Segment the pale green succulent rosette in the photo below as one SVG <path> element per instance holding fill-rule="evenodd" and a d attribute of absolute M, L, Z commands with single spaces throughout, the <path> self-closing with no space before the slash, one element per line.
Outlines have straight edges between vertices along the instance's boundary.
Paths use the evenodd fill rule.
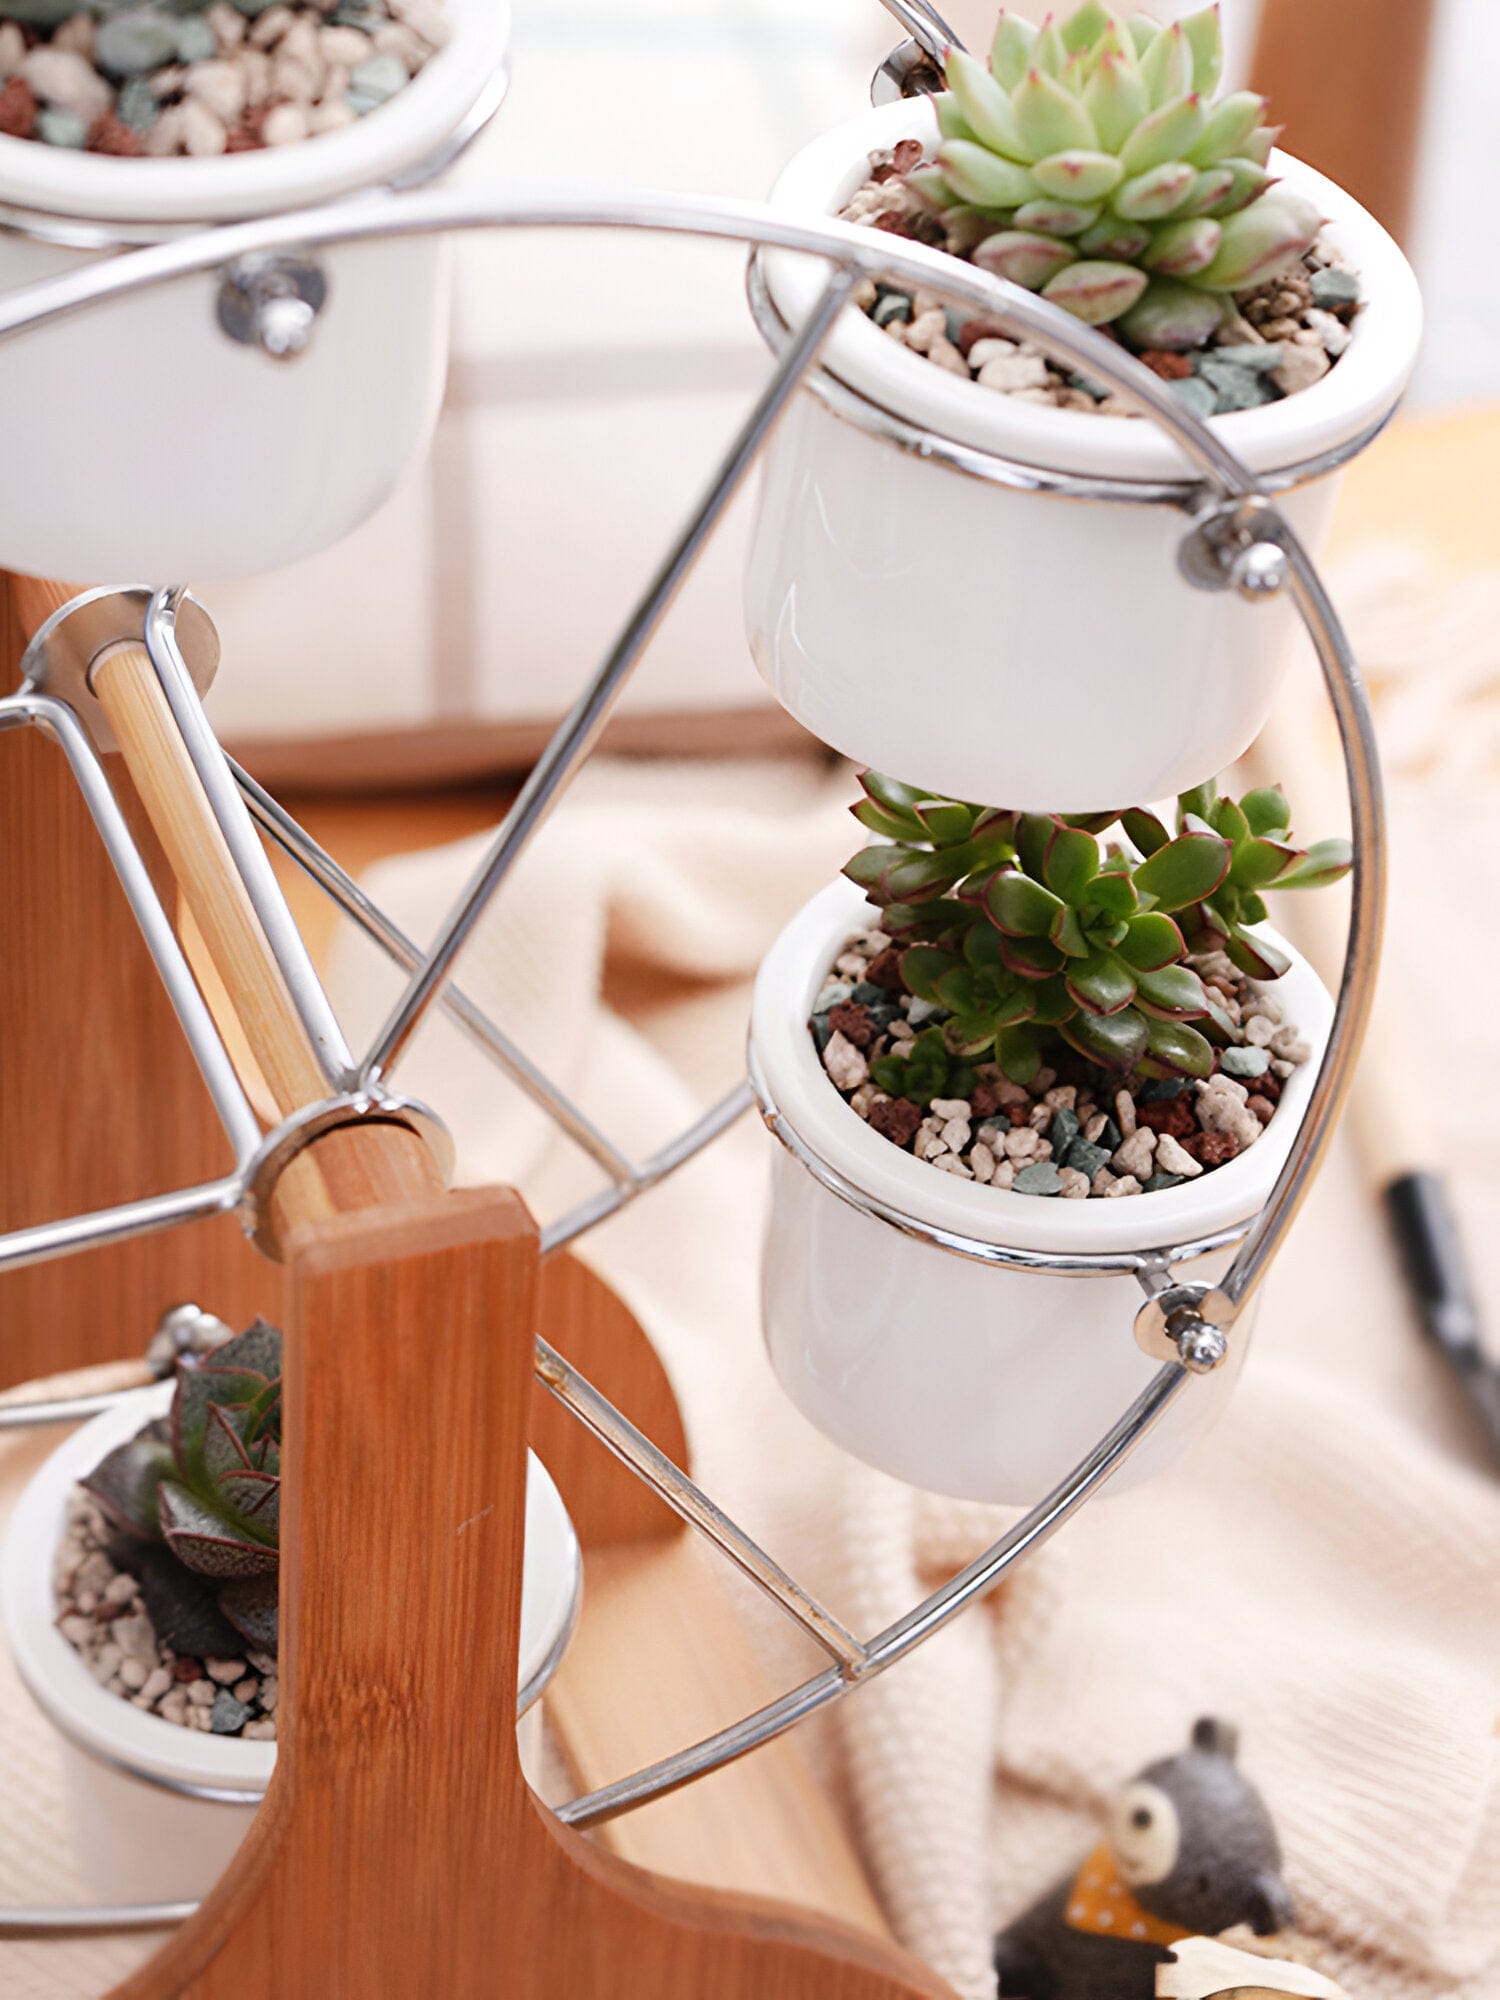
<path fill-rule="evenodd" d="M 987 64 L 956 48 L 946 59 L 947 90 L 934 100 L 942 139 L 935 161 L 909 174 L 907 183 L 950 222 L 963 210 L 974 263 L 1042 295 L 1092 325 L 1112 324 L 1137 349 L 1197 347 L 1209 339 L 1229 312 L 1231 295 L 1293 270 L 1317 238 L 1323 219 L 1308 199 L 1276 183 L 1266 166 L 1277 132 L 1265 122 L 1266 101 L 1245 90 L 1214 100 L 1224 61 L 1217 4 L 1167 26 L 1086 0 L 1064 23 L 1049 19 L 1040 29 L 1002 11 Z"/>

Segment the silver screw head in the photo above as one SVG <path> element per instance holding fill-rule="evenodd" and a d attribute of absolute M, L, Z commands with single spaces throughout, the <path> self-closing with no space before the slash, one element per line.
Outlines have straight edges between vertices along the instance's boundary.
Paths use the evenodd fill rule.
<path fill-rule="evenodd" d="M 1228 1352 L 1228 1341 L 1223 1331 L 1192 1314 L 1185 1314 L 1169 1323 L 1169 1330 L 1176 1345 L 1181 1363 L 1190 1373 L 1203 1374 L 1211 1372 L 1221 1364 Z"/>
<path fill-rule="evenodd" d="M 273 359 L 288 360 L 298 357 L 308 345 L 316 317 L 316 310 L 307 300 L 293 292 L 278 296 L 268 296 L 259 302 L 255 316 L 255 332 L 257 341 L 262 350 Z"/>
<path fill-rule="evenodd" d="M 1285 585 L 1289 566 L 1285 550 L 1275 542 L 1259 541 L 1250 544 L 1234 557 L 1230 567 L 1230 580 L 1233 587 L 1242 597 L 1250 601 L 1257 601 L 1278 594 Z"/>

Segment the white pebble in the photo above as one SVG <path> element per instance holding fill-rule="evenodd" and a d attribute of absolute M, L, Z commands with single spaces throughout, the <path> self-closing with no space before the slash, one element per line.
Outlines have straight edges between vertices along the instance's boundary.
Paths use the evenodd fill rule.
<path fill-rule="evenodd" d="M 5 80 L 21 70 L 27 53 L 25 39 L 18 24 L 8 20 L 0 23 L 0 80 Z"/>
<path fill-rule="evenodd" d="M 999 1159 L 996 1164 L 991 1184 L 998 1189 L 1008 1190 L 1013 1189 L 1017 1170 L 1015 1165 L 1008 1159 Z"/>
<path fill-rule="evenodd" d="M 1110 1163 L 1113 1169 L 1122 1176 L 1133 1176 L 1141 1180 L 1149 1176 L 1156 1150 L 1157 1135 L 1152 1128 L 1143 1126 L 1136 1129 L 1115 1152 Z"/>
<path fill-rule="evenodd" d="M 956 1154 L 961 1154 L 969 1145 L 972 1134 L 971 1121 L 966 1117 L 948 1119 L 942 1129 L 941 1135 L 946 1146 Z"/>
<path fill-rule="evenodd" d="M 394 55 L 400 59 L 410 74 L 416 74 L 425 64 L 431 52 L 430 45 L 407 24 L 393 23 L 376 30 L 373 39 L 374 53 Z"/>
<path fill-rule="evenodd" d="M 249 31 L 249 39 L 254 46 L 265 50 L 273 47 L 293 24 L 295 17 L 290 7 L 283 5 L 273 5 L 255 19 Z"/>
<path fill-rule="evenodd" d="M 220 1685 L 231 1685 L 237 1680 L 243 1678 L 247 1670 L 245 1660 L 238 1658 L 219 1658 L 204 1660 L 205 1671 L 209 1678 Z"/>
<path fill-rule="evenodd" d="M 1127 1138 L 1137 1130 L 1137 1120 L 1134 1099 L 1129 1091 L 1122 1088 L 1115 1096 L 1115 1118 L 1123 1137 Z"/>
<path fill-rule="evenodd" d="M 245 39 L 248 25 L 244 16 L 225 0 L 214 0 L 205 12 L 205 20 L 214 32 L 221 51 L 229 52 L 238 49 Z"/>
<path fill-rule="evenodd" d="M 211 1708 L 218 1691 L 213 1681 L 206 1678 L 200 1678 L 188 1684 L 186 1692 L 189 1706 L 196 1708 Z"/>
<path fill-rule="evenodd" d="M 369 58 L 375 48 L 370 39 L 361 29 L 350 26 L 324 26 L 318 33 L 318 47 L 326 63 L 352 68 Z"/>
<path fill-rule="evenodd" d="M 53 48 L 71 50 L 92 61 L 95 49 L 96 29 L 93 17 L 87 13 L 79 13 L 71 17 L 53 32 L 50 43 Z"/>
<path fill-rule="evenodd" d="M 272 79 L 273 94 L 297 106 L 311 105 L 318 98 L 322 81 L 322 65 L 315 69 L 311 64 L 294 57 L 286 56 L 278 49 L 273 62 Z M 305 136 L 305 116 L 301 136 Z"/>
<path fill-rule="evenodd" d="M 1327 374 L 1331 365 L 1329 355 L 1320 341 L 1317 345 L 1283 344 L 1281 364 L 1270 372 L 1270 378 L 1287 395 L 1293 395 L 1310 386 Z"/>
<path fill-rule="evenodd" d="M 147 157 L 167 157 L 175 155 L 180 149 L 183 135 L 183 106 L 172 106 L 164 110 L 145 134 L 144 151 Z"/>
<path fill-rule="evenodd" d="M 1046 1092 L 1043 1098 L 1044 1105 L 1054 1111 L 1061 1109 L 1075 1109 L 1077 1101 L 1077 1089 L 1074 1085 L 1054 1086 Z"/>
<path fill-rule="evenodd" d="M 297 143 L 309 134 L 309 113 L 302 104 L 283 103 L 277 105 L 267 116 L 262 127 L 262 136 L 266 147 L 276 147 Z"/>
<path fill-rule="evenodd" d="M 1179 1175 L 1187 1179 L 1194 1179 L 1200 1176 L 1204 1170 L 1202 1164 L 1185 1151 L 1174 1136 L 1163 1132 L 1159 1137 L 1155 1152 L 1154 1164 L 1157 1171 Z"/>
<path fill-rule="evenodd" d="M 1058 1170 L 1061 1183 L 1061 1198 L 1086 1199 L 1090 1191 L 1089 1177 L 1080 1171 L 1066 1166 Z"/>
<path fill-rule="evenodd" d="M 148 1677 L 148 1671 L 144 1662 L 135 1658 L 128 1657 L 120 1663 L 119 1677 L 124 1686 L 132 1692 L 142 1692 Z"/>
<path fill-rule="evenodd" d="M 210 59 L 190 65 L 184 80 L 184 89 L 188 97 L 202 104 L 227 125 L 235 123 L 245 109 L 247 90 L 245 74 L 236 62 L 222 59 Z"/>
<path fill-rule="evenodd" d="M 977 378 L 982 386 L 1011 394 L 1045 388 L 1049 380 L 1046 362 L 1039 356 L 1018 352 L 1009 355 L 997 356 L 986 361 L 981 367 Z"/>
<path fill-rule="evenodd" d="M 247 105 L 253 107 L 264 103 L 270 95 L 272 70 L 271 59 L 264 51 L 247 46 L 241 49 L 236 59 L 245 83 Z"/>
<path fill-rule="evenodd" d="M 204 104 L 189 98 L 180 107 L 182 120 L 181 133 L 183 146 L 191 157 L 204 157 L 223 154 L 227 141 L 227 131 L 224 122 Z"/>
<path fill-rule="evenodd" d="M 189 1707 L 186 1687 L 178 1685 L 172 1688 L 160 1702 L 159 1713 L 167 1720 L 180 1725 L 186 1722 Z"/>
<path fill-rule="evenodd" d="M 97 1681 L 104 1683 L 109 1681 L 115 1674 L 121 1664 L 123 1657 L 122 1649 L 111 1641 L 105 1643 L 94 1656 L 90 1663 L 90 1670 Z"/>
<path fill-rule="evenodd" d="M 1265 1047 L 1269 1046 L 1276 1031 L 1275 1025 L 1266 1015 L 1257 1013 L 1249 1016 L 1243 1023 L 1243 1033 L 1246 1043 L 1254 1047 Z"/>
<path fill-rule="evenodd" d="M 65 1638 L 77 1648 L 81 1648 L 94 1637 L 98 1629 L 93 1621 L 76 1613 L 63 1616 L 59 1623 L 59 1629 Z"/>
<path fill-rule="evenodd" d="M 233 1686 L 232 1691 L 235 1699 L 247 1704 L 251 1704 L 259 1693 L 260 1683 L 258 1679 L 252 1676 L 247 1676 Z"/>
<path fill-rule="evenodd" d="M 1293 1064 L 1299 1064 L 1307 1061 L 1311 1055 L 1311 1046 L 1293 1025 L 1289 1024 L 1280 1028 L 1273 1036 L 1269 1045 L 1273 1055 Z"/>
<path fill-rule="evenodd" d="M 265 1716 L 247 1722 L 240 1733 L 242 1739 L 254 1741 L 274 1740 L 277 1733 L 275 1717 Z"/>
<path fill-rule="evenodd" d="M 823 1066 L 838 1090 L 851 1092 L 865 1081 L 868 1074 L 868 1067 L 864 1054 L 837 1030 L 831 1037 L 823 1055 Z M 268 118 L 267 129 L 271 122 Z"/>
<path fill-rule="evenodd" d="M 451 33 L 451 23 L 436 0 L 390 0 L 390 12 L 412 29 L 433 49 L 445 45 Z"/>
<path fill-rule="evenodd" d="M 1285 1010 L 1281 997 L 1271 988 L 1264 986 L 1253 986 L 1250 990 L 1248 1004 L 1250 1011 L 1263 1015 L 1279 1025 L 1285 1018 Z"/>
<path fill-rule="evenodd" d="M 135 1597 L 137 1589 L 136 1580 L 126 1572 L 121 1572 L 113 1578 L 106 1588 L 103 1594 L 106 1603 L 117 1605 L 128 1603 Z"/>
<path fill-rule="evenodd" d="M 934 1097 L 930 1104 L 930 1113 L 940 1121 L 948 1121 L 961 1118 L 967 1120 L 971 1117 L 971 1106 L 967 1100 L 939 1098 Z"/>
<path fill-rule="evenodd" d="M 994 1177 L 996 1165 L 995 1157 L 988 1146 L 981 1142 L 974 1145 L 967 1157 L 975 1178 L 982 1183 L 990 1183 Z"/>
<path fill-rule="evenodd" d="M 173 1684 L 171 1671 L 167 1667 L 158 1665 L 148 1675 L 140 1690 L 142 1697 L 152 1702 L 157 1701 L 170 1690 Z"/>
<path fill-rule="evenodd" d="M 1041 1142 L 1037 1131 L 1028 1125 L 1014 1129 L 1006 1134 L 1003 1143 L 1006 1156 L 1015 1164 L 1034 1160 Z"/>
<path fill-rule="evenodd" d="M 1094 1112 L 1083 1125 L 1083 1136 L 1089 1144 L 1097 1143 L 1102 1134 L 1108 1118 L 1104 1112 Z"/>
<path fill-rule="evenodd" d="M 1105 1198 L 1119 1198 L 1143 1193 L 1142 1183 L 1133 1175 L 1126 1175 L 1117 1179 L 1105 1191 Z"/>
<path fill-rule="evenodd" d="M 156 1639 L 150 1620 L 143 1612 L 117 1618 L 111 1626 L 111 1635 L 125 1655 L 150 1665 L 157 1657 Z"/>
<path fill-rule="evenodd" d="M 1016 344 L 1007 339 L 997 337 L 978 340 L 970 348 L 968 358 L 971 369 L 980 370 L 989 361 L 1009 357 L 1018 352 Z"/>
<path fill-rule="evenodd" d="M 113 92 L 89 61 L 75 51 L 41 45 L 28 52 L 21 67 L 21 74 L 43 103 L 74 112 L 90 125 L 113 106 Z"/>
<path fill-rule="evenodd" d="M 969 1180 L 974 1178 L 970 1168 L 954 1154 L 950 1152 L 944 1152 L 941 1156 L 933 1159 L 932 1164 L 941 1170 Z"/>

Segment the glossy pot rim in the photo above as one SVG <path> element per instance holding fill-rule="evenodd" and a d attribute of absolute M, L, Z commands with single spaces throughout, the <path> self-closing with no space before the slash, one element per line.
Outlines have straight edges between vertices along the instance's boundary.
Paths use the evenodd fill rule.
<path fill-rule="evenodd" d="M 1310 964 L 1270 927 L 1262 927 L 1292 958 L 1292 967 L 1277 985 L 1291 1020 L 1312 1047 L 1313 1055 L 1286 1079 L 1276 1114 L 1257 1144 L 1223 1166 L 1179 1187 L 1115 1201 L 1046 1199 L 993 1188 L 941 1172 L 884 1139 L 851 1109 L 826 1076 L 807 1026 L 813 1000 L 845 940 L 876 923 L 876 914 L 856 885 L 839 879 L 813 897 L 782 931 L 762 962 L 754 993 L 750 1034 L 752 1061 L 771 1105 L 802 1147 L 858 1193 L 919 1225 L 922 1232 L 1040 1256 L 1142 1255 L 1245 1229 L 1263 1207 L 1285 1162 L 1306 1110 L 1333 1018 L 1333 1001 Z"/>
<path fill-rule="evenodd" d="M 1211 419 L 1214 430 L 1253 472 L 1282 472 L 1323 459 L 1365 438 L 1389 416 L 1411 376 L 1420 342 L 1423 310 L 1414 272 L 1392 238 L 1351 195 L 1289 154 L 1277 152 L 1270 163 L 1282 179 L 1320 204 L 1332 240 L 1360 273 L 1366 294 L 1348 350 L 1319 382 L 1276 403 Z M 1049 472 L 1126 482 L 1180 482 L 1200 476 L 1175 443 L 1149 422 L 1027 404 L 954 377 L 885 337 L 862 312 L 851 308 L 842 314 L 821 351 L 821 367 L 850 389 L 923 431 L 992 456 Z M 795 154 L 770 191 L 771 205 L 801 217 L 834 214 L 860 183 L 869 154 L 914 136 L 930 147 L 938 137 L 931 100 L 923 98 L 885 104 L 825 133 Z M 799 325 L 817 299 L 825 275 L 822 260 L 769 250 L 761 260 L 771 301 L 784 322 Z"/>
<path fill-rule="evenodd" d="M 452 29 L 450 39 L 398 95 L 350 126 L 282 147 L 202 158 L 121 159 L 0 135 L 0 203 L 19 211 L 117 224 L 210 224 L 266 216 L 381 187 L 440 151 L 506 63 L 510 39 L 510 0 L 443 0 Z"/>
<path fill-rule="evenodd" d="M 33 1698 L 65 1738 L 105 1763 L 173 1790 L 220 1795 L 227 1802 L 254 1803 L 270 1783 L 277 1745 L 198 1733 L 136 1708 L 95 1681 L 79 1655 L 55 1627 L 53 1563 L 72 1489 L 106 1452 L 135 1434 L 148 1419 L 164 1414 L 172 1396 L 170 1382 L 132 1393 L 76 1430 L 43 1461 L 17 1501 L 0 1550 L 0 1619 L 20 1676 Z M 528 1454 L 527 1548 L 545 1541 L 554 1560 L 546 1568 L 545 1589 L 523 1590 L 518 1682 L 522 1711 L 539 1697 L 561 1658 L 577 1619 L 583 1569 L 576 1534 L 554 1482 L 534 1454 Z M 541 1565 L 532 1562 L 527 1574 L 541 1578 Z"/>

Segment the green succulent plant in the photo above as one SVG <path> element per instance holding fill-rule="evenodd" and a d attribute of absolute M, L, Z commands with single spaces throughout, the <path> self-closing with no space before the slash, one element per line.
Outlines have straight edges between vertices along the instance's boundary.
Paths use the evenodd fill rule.
<path fill-rule="evenodd" d="M 187 1576 L 181 1580 L 190 1601 L 207 1589 L 232 1629 L 264 1652 L 276 1651 L 281 1432 L 282 1334 L 261 1320 L 202 1358 L 184 1357 L 179 1362 L 170 1413 L 109 1453 L 81 1483 L 115 1526 L 142 1542 L 160 1544 Z"/>
<path fill-rule="evenodd" d="M 1182 915 L 1189 945 L 1195 953 L 1221 949 L 1246 976 L 1265 981 L 1282 976 L 1291 962 L 1271 941 L 1247 928 L 1265 922 L 1268 913 L 1261 891 L 1326 887 L 1347 875 L 1353 863 L 1349 841 L 1332 837 L 1302 848 L 1292 837 L 1290 806 L 1278 787 L 1254 789 L 1237 801 L 1219 795 L 1212 781 L 1178 798 L 1178 838 L 1186 831 L 1214 832 L 1230 845 L 1230 865 L 1218 888 Z M 1143 855 L 1155 855 L 1173 838 L 1156 815 L 1137 810 L 1124 816 L 1125 831 Z"/>
<path fill-rule="evenodd" d="M 1143 808 L 1076 817 L 996 811 L 934 797 L 871 772 L 854 815 L 881 839 L 855 856 L 845 869 L 880 911 L 881 927 L 901 945 L 900 970 L 906 991 L 945 1010 L 943 1044 L 956 1061 L 994 1060 L 1017 1083 L 1027 1084 L 1058 1041 L 1106 1067 L 1153 1077 L 1207 1077 L 1216 1065 L 1215 1043 L 1233 1039 L 1233 1025 L 1216 994 L 1186 962 L 1190 952 L 1223 947 L 1247 974 L 1269 980 L 1287 970 L 1285 957 L 1248 927 L 1264 920 L 1263 887 L 1317 887 L 1348 871 L 1348 843 L 1333 840 L 1304 851 L 1291 843 L 1287 803 L 1279 790 L 1254 791 L 1237 804 L 1208 785 L 1181 796 L 1175 832 Z M 912 1097 L 892 1067 L 889 1081 L 877 1063 L 872 1072 L 883 1089 Z M 1098 836 L 1118 821 L 1131 844 L 1102 846 Z M 937 1057 L 925 1051 L 913 1081 L 925 1084 Z M 940 1084 L 927 1095 L 963 1094 Z"/>
<path fill-rule="evenodd" d="M 879 1087 L 893 1097 L 903 1097 L 924 1109 L 936 1098 L 966 1098 L 975 1083 L 974 1069 L 950 1049 L 941 1028 L 930 1027 L 915 1036 L 908 1055 L 889 1054 L 874 1061 L 870 1072 Z"/>
<path fill-rule="evenodd" d="M 907 183 L 952 224 L 964 210 L 972 262 L 1040 294 L 1092 324 L 1113 323 L 1135 348 L 1187 349 L 1207 341 L 1227 312 L 1230 295 L 1290 271 L 1316 239 L 1323 219 L 1308 199 L 1273 181 L 1266 164 L 1276 136 L 1261 96 L 1242 90 L 1213 101 L 1224 59 L 1217 4 L 1162 28 L 1145 16 L 1086 0 L 1064 22 L 1049 17 L 1041 29 L 1002 11 L 987 64 L 957 48 L 946 57 L 947 90 L 934 100 L 942 138 L 936 160 L 907 174 Z"/>

